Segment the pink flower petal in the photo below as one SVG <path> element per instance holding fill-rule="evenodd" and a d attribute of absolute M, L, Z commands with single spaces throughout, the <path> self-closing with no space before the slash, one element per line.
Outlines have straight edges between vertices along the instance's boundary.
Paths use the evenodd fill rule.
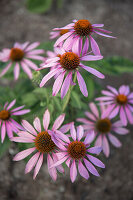
<path fill-rule="evenodd" d="M 36 130 L 40 133 L 41 131 L 41 126 L 40 119 L 37 117 L 36 117 L 33 123 Z"/>
<path fill-rule="evenodd" d="M 4 121 L 1 128 L 1 140 L 2 144 L 5 138 L 6 132 L 6 126 Z"/>
<path fill-rule="evenodd" d="M 75 122 L 70 122 L 70 123 L 63 125 L 59 130 L 63 133 L 67 133 L 70 129 L 71 125 Z"/>
<path fill-rule="evenodd" d="M 95 136 L 94 131 L 90 131 L 92 132 L 89 132 L 85 138 L 84 143 L 84 144 L 88 145 L 86 144 L 89 144 L 94 140 Z"/>
<path fill-rule="evenodd" d="M 109 139 L 113 146 L 114 145 L 116 147 L 121 147 L 122 144 L 121 143 L 114 135 L 110 134 L 108 134 Z"/>
<path fill-rule="evenodd" d="M 70 168 L 70 176 L 72 183 L 75 181 L 77 174 L 77 168 L 75 162 L 75 161 L 74 159 Z"/>
<path fill-rule="evenodd" d="M 19 76 L 20 70 L 19 62 L 18 64 L 17 62 L 14 68 L 14 76 L 15 80 L 17 80 Z"/>
<path fill-rule="evenodd" d="M 87 170 L 84 166 L 80 160 L 79 161 L 78 168 L 80 175 L 86 179 L 90 178 L 89 177 L 89 174 Z"/>
<path fill-rule="evenodd" d="M 72 76 L 72 72 L 69 72 L 64 81 L 61 89 L 61 96 L 62 100 L 67 93 L 71 82 Z"/>
<path fill-rule="evenodd" d="M 90 173 L 91 173 L 96 176 L 100 176 L 98 172 L 94 166 L 87 160 L 85 158 L 83 159 L 86 166 Z"/>
<path fill-rule="evenodd" d="M 81 67 L 90 73 L 98 77 L 99 78 L 104 79 L 106 77 L 104 75 L 95 69 L 88 66 L 82 65 L 80 64 Z"/>
<path fill-rule="evenodd" d="M 24 109 L 26 110 L 16 111 L 18 112 L 13 112 L 12 115 L 17 115 L 15 116 L 22 115 L 29 113 L 31 111 L 28 109 Z"/>
<path fill-rule="evenodd" d="M 23 60 L 27 66 L 35 70 L 38 69 L 37 65 L 30 60 L 29 59 L 25 59 Z"/>
<path fill-rule="evenodd" d="M 26 165 L 25 172 L 25 174 L 29 173 L 33 168 L 36 164 L 40 154 L 40 152 L 37 152 L 36 154 L 32 156 Z"/>
<path fill-rule="evenodd" d="M 118 114 L 120 107 L 118 105 L 115 109 L 114 107 L 114 110 L 110 113 L 109 118 L 111 119 L 118 115 Z M 106 113 L 106 110 L 105 111 Z"/>
<path fill-rule="evenodd" d="M 125 110 L 126 114 L 128 119 L 131 125 L 132 123 L 133 125 L 133 116 L 131 112 L 127 106 L 126 105 Z"/>
<path fill-rule="evenodd" d="M 41 44 L 39 42 L 35 42 L 31 44 L 25 49 L 26 52 L 31 50 L 39 46 Z"/>
<path fill-rule="evenodd" d="M 98 118 L 99 116 L 99 112 L 96 106 L 92 101 L 90 104 L 89 102 L 89 106 L 93 114 Z"/>
<path fill-rule="evenodd" d="M 120 109 L 120 118 L 124 126 L 128 125 L 127 124 L 127 118 L 124 110 L 122 106 Z"/>
<path fill-rule="evenodd" d="M 103 136 L 99 135 L 96 140 L 95 145 L 97 147 L 102 147 L 102 137 Z"/>
<path fill-rule="evenodd" d="M 102 151 L 102 147 L 98 146 L 99 147 L 92 147 L 87 150 L 87 152 L 94 154 L 98 154 L 97 155 Z"/>
<path fill-rule="evenodd" d="M 51 95 L 56 96 L 60 89 L 62 85 L 62 84 L 64 78 L 65 72 L 64 72 L 60 74 L 56 79 L 53 86 L 53 94 Z"/>
<path fill-rule="evenodd" d="M 98 45 L 94 39 L 94 37 L 93 39 L 90 35 L 91 47 L 94 54 L 95 55 L 101 55 L 101 53 Z"/>
<path fill-rule="evenodd" d="M 34 138 L 36 137 L 31 134 L 25 131 L 19 131 L 17 134 L 19 137 L 32 139 L 32 140 L 36 139 Z"/>
<path fill-rule="evenodd" d="M 9 123 L 7 121 L 6 123 L 6 128 L 9 139 L 10 138 L 14 137 L 13 136 L 12 128 L 11 127 Z"/>
<path fill-rule="evenodd" d="M 24 159 L 25 158 L 35 151 L 36 148 L 34 147 L 32 148 L 30 148 L 22 151 L 15 155 L 16 156 L 12 159 L 15 161 L 18 161 Z"/>
<path fill-rule="evenodd" d="M 93 31 L 99 35 L 106 37 L 112 38 L 116 38 L 116 37 L 104 34 L 97 31 Z"/>
<path fill-rule="evenodd" d="M 92 163 L 96 166 L 100 167 L 101 168 L 105 168 L 105 165 L 97 158 L 91 155 L 87 155 L 87 156 Z"/>
<path fill-rule="evenodd" d="M 108 86 L 106 87 L 114 93 L 114 94 L 118 95 L 118 91 L 114 88 L 110 86 Z"/>
<path fill-rule="evenodd" d="M 70 143 L 70 141 L 67 135 L 64 134 L 58 130 L 56 130 L 55 133 L 56 136 L 60 139 L 68 143 Z"/>
<path fill-rule="evenodd" d="M 40 87 L 43 87 L 48 80 L 52 78 L 55 74 L 60 72 L 62 69 L 61 70 L 57 69 L 53 69 L 53 70 L 48 73 L 48 74 L 44 76 L 40 84 Z"/>
<path fill-rule="evenodd" d="M 24 137 L 13 137 L 9 140 L 16 142 L 25 143 L 34 143 L 34 140 L 27 137 L 28 138 Z"/>
<path fill-rule="evenodd" d="M 85 81 L 84 80 L 80 73 L 77 71 L 77 78 L 80 89 L 83 95 L 86 97 L 88 96 L 88 93 Z"/>
<path fill-rule="evenodd" d="M 89 46 L 89 41 L 87 37 L 86 39 L 83 47 L 82 54 L 83 55 L 87 54 Z"/>
<path fill-rule="evenodd" d="M 66 33 L 59 38 L 58 40 L 57 38 L 56 44 L 55 42 L 54 47 L 58 46 L 58 45 L 72 34 L 72 32 L 68 32 Z"/>
<path fill-rule="evenodd" d="M 44 114 L 43 117 L 43 126 L 46 131 L 47 131 L 49 126 L 50 120 L 50 114 L 48 110 L 49 109 L 47 109 Z"/>
<path fill-rule="evenodd" d="M 1 78 L 4 74 L 5 76 L 5 74 L 9 69 L 12 65 L 11 61 L 1 72 L 0 75 Z"/>
<path fill-rule="evenodd" d="M 28 76 L 31 80 L 32 78 L 32 73 L 28 66 L 23 62 L 21 62 L 21 65 L 24 71 Z"/>
<path fill-rule="evenodd" d="M 32 134 L 36 136 L 37 134 L 37 133 L 33 127 L 32 125 L 31 127 L 31 125 L 28 121 L 24 120 L 22 120 L 22 124 L 25 129 Z"/>
<path fill-rule="evenodd" d="M 59 116 L 55 121 L 53 125 L 52 130 L 57 130 L 62 124 L 64 120 L 65 116 L 65 114 L 63 114 Z"/>
<path fill-rule="evenodd" d="M 8 105 L 7 110 L 8 110 L 13 107 L 16 102 L 16 99 L 14 100 Z"/>
<path fill-rule="evenodd" d="M 38 160 L 38 161 L 34 170 L 34 174 L 33 179 L 35 179 L 42 165 L 43 161 L 43 154 L 41 154 L 39 159 Z"/>
<path fill-rule="evenodd" d="M 106 137 L 107 136 L 103 136 L 103 151 L 106 156 L 107 157 L 108 157 L 110 153 L 110 149 L 108 141 Z"/>
<path fill-rule="evenodd" d="M 71 136 L 74 141 L 76 141 L 76 131 L 74 125 L 73 123 L 70 129 Z"/>
<path fill-rule="evenodd" d="M 81 125 L 77 127 L 77 139 L 80 141 L 82 138 L 84 134 L 84 131 L 82 126 Z"/>

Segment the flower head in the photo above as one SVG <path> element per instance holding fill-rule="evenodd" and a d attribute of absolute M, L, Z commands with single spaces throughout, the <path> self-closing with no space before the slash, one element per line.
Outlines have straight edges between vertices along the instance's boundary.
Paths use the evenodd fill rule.
<path fill-rule="evenodd" d="M 2 144 L 5 138 L 6 132 L 7 132 L 8 137 L 11 138 L 13 137 L 13 132 L 17 133 L 20 130 L 18 129 L 23 130 L 23 127 L 19 124 L 13 119 L 13 116 L 23 115 L 30 112 L 30 110 L 28 109 L 21 110 L 25 107 L 23 106 L 22 106 L 15 108 L 11 110 L 11 109 L 14 105 L 16 102 L 16 100 L 13 100 L 12 102 L 8 104 L 8 102 L 5 103 L 4 107 L 0 109 L 0 119 L 1 135 L 1 140 Z"/>
<path fill-rule="evenodd" d="M 55 167 L 51 169 L 50 167 L 53 163 L 57 161 L 56 151 L 57 152 L 58 152 L 58 148 L 56 144 L 57 143 L 53 141 L 54 135 L 63 134 L 57 129 L 60 127 L 64 120 L 65 115 L 63 114 L 58 117 L 55 121 L 51 130 L 48 129 L 50 121 L 50 114 L 48 110 L 46 110 L 43 117 L 43 129 L 41 129 L 41 123 L 38 117 L 36 117 L 33 123 L 34 127 L 31 125 L 25 120 L 22 121 L 22 124 L 25 130 L 26 131 L 22 131 L 18 132 L 18 137 L 14 137 L 13 136 L 12 141 L 16 142 L 27 143 L 32 143 L 33 147 L 23 151 L 19 152 L 14 158 L 15 162 L 23 159 L 34 152 L 35 153 L 28 162 L 25 169 L 25 173 L 29 173 L 35 166 L 34 173 L 33 179 L 34 178 L 35 179 L 41 167 L 43 162 L 43 157 L 45 153 L 47 156 L 48 171 L 53 180 L 55 181 L 57 177 L 57 170 L 62 173 L 64 171 L 61 165 L 58 166 L 57 169 Z M 66 130 L 69 129 L 70 124 L 66 125 Z"/>
<path fill-rule="evenodd" d="M 32 74 L 31 69 L 35 70 L 38 68 L 36 64 L 31 61 L 31 59 L 33 59 L 43 61 L 44 59 L 43 57 L 38 54 L 44 54 L 44 50 L 40 49 L 34 49 L 39 46 L 39 43 L 37 42 L 30 44 L 28 43 L 30 42 L 25 42 L 24 44 L 16 43 L 14 44 L 13 48 L 9 49 L 3 49 L 1 53 L 0 54 L 0 61 L 4 62 L 8 62 L 7 66 L 4 68 L 0 74 L 0 77 L 2 77 L 9 69 L 14 63 L 14 79 L 17 80 L 19 76 L 20 70 L 20 66 L 22 67 L 23 71 L 27 74 L 30 79 L 32 78 Z"/>
<path fill-rule="evenodd" d="M 90 103 L 89 105 L 91 112 L 87 111 L 86 110 L 85 114 L 87 118 L 78 118 L 77 121 L 81 122 L 84 124 L 83 126 L 86 132 L 86 134 L 90 131 L 94 131 L 95 133 L 96 140 L 95 142 L 95 146 L 101 146 L 103 150 L 103 153 L 108 157 L 110 153 L 109 141 L 111 142 L 113 146 L 118 147 L 122 146 L 121 145 L 121 143 L 115 135 L 117 134 L 122 135 L 124 135 L 128 133 L 128 131 L 127 129 L 123 127 L 123 125 L 121 121 L 112 122 L 112 118 L 114 117 L 112 112 L 109 116 L 107 112 L 106 113 L 107 108 L 101 104 L 100 105 L 100 113 L 98 110 L 95 104 L 94 103 Z"/>
<path fill-rule="evenodd" d="M 46 75 L 45 75 L 40 84 L 40 87 L 43 87 L 49 79 L 56 75 L 58 75 L 58 76 L 55 81 L 53 87 L 53 96 L 55 96 L 59 91 L 61 88 L 61 98 L 63 98 L 66 94 L 68 91 L 70 85 L 74 85 L 72 78 L 73 78 L 73 74 L 75 74 L 76 73 L 79 86 L 81 91 L 84 96 L 88 96 L 88 93 L 86 85 L 84 80 L 79 71 L 80 68 L 83 69 L 96 76 L 103 79 L 104 77 L 105 76 L 98 71 L 81 63 L 81 61 L 90 61 L 99 60 L 103 58 L 102 56 L 96 56 L 87 54 L 88 48 L 85 44 L 82 51 L 82 53 L 81 54 L 82 45 L 80 45 L 77 41 L 77 45 L 76 48 L 73 48 L 72 51 L 65 51 L 65 50 L 61 48 L 57 48 L 55 49 L 56 53 L 55 57 L 52 58 L 47 60 L 47 64 L 37 70 L 41 70 L 47 68 L 54 68 Z"/>
<path fill-rule="evenodd" d="M 108 86 L 106 87 L 110 90 L 109 91 L 105 90 L 102 91 L 102 94 L 106 96 L 102 97 L 99 97 L 95 99 L 98 101 L 103 101 L 101 102 L 105 105 L 108 105 L 108 108 L 106 112 L 109 114 L 110 112 L 113 117 L 114 117 L 118 115 L 118 113 L 120 114 L 120 118 L 124 126 L 126 126 L 128 121 L 129 121 L 130 124 L 133 124 L 133 114 L 132 116 L 133 108 L 133 93 L 130 93 L 130 89 L 129 86 L 123 85 L 121 85 L 118 91 L 114 88 L 110 86 Z"/>
<path fill-rule="evenodd" d="M 99 174 L 95 167 L 93 166 L 95 165 L 99 167 L 104 168 L 105 167 L 103 163 L 97 158 L 94 156 L 91 155 L 94 154 L 98 154 L 101 152 L 102 148 L 100 147 L 90 147 L 91 142 L 93 141 L 95 136 L 93 131 L 84 138 L 84 134 L 83 127 L 78 125 L 77 130 L 77 132 L 73 124 L 72 124 L 70 129 L 70 133 L 71 133 L 70 137 L 66 135 L 58 135 L 59 139 L 63 141 L 64 143 L 63 145 L 59 145 L 62 143 L 58 142 L 57 141 L 57 145 L 60 149 L 60 152 L 56 154 L 58 158 L 58 161 L 54 163 L 54 165 L 50 167 L 57 166 L 65 162 L 66 164 L 70 169 L 70 177 L 72 182 L 74 182 L 76 178 L 77 174 L 77 167 L 81 176 L 88 180 L 89 177 L 89 172 L 92 174 L 96 176 L 99 176 Z"/>
<path fill-rule="evenodd" d="M 55 33 L 53 32 L 51 33 L 52 37 L 50 38 L 54 38 L 58 36 L 61 32 L 62 31 L 67 30 L 66 33 L 65 33 L 58 38 L 55 44 L 55 48 L 57 46 L 61 46 L 62 42 L 63 44 L 63 48 L 67 50 L 70 50 L 76 46 L 76 42 L 79 41 L 81 44 L 85 39 L 85 44 L 89 46 L 88 37 L 90 40 L 92 50 L 95 55 L 100 55 L 100 50 L 97 43 L 96 42 L 92 36 L 93 33 L 95 33 L 102 36 L 107 37 L 113 38 L 115 37 L 105 34 L 107 33 L 111 33 L 111 32 L 101 28 L 102 26 L 103 28 L 104 24 L 91 24 L 88 20 L 84 19 L 80 19 L 82 20 L 73 20 L 73 22 L 69 24 L 64 27 L 60 28 L 56 28 L 52 30 L 56 32 Z M 64 40 L 64 44 L 63 42 Z"/>

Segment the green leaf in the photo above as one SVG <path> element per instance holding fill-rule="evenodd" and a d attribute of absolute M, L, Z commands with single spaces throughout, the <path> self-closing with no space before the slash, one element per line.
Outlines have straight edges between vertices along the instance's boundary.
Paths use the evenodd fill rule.
<path fill-rule="evenodd" d="M 27 7 L 31 12 L 40 13 L 44 13 L 48 11 L 49 10 L 50 10 L 53 0 L 27 0 L 27 4 L 26 2 Z"/>
<path fill-rule="evenodd" d="M 81 109 L 82 106 L 81 103 L 80 95 L 74 91 L 72 91 L 71 96 L 71 101 L 72 101 L 71 105 L 76 108 Z"/>
<path fill-rule="evenodd" d="M 2 144 L 0 140 L 0 158 L 4 155 L 9 148 L 9 147 L 11 143 L 9 139 L 8 138 L 7 136 Z"/>

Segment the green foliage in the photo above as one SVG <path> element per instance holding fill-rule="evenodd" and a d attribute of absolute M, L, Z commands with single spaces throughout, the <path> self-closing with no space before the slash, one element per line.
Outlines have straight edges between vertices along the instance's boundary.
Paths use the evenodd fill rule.
<path fill-rule="evenodd" d="M 0 142 L 0 158 L 4 155 L 9 148 L 9 147 L 11 143 L 9 139 L 8 138 L 7 136 L 4 141 L 4 143 L 1 143 L 1 139 Z"/>
<path fill-rule="evenodd" d="M 26 5 L 29 11 L 36 13 L 43 13 L 48 12 L 51 8 L 54 1 L 52 0 L 27 0 Z M 62 8 L 63 2 L 63 0 L 56 0 L 57 9 L 58 7 L 59 9 Z"/>
<path fill-rule="evenodd" d="M 117 56 L 112 56 L 114 57 L 104 58 L 101 60 L 97 61 L 85 62 L 85 64 L 91 66 L 89 67 L 93 67 L 101 72 L 106 75 L 106 74 L 109 75 L 120 75 L 124 73 L 128 73 L 133 72 L 133 61 L 129 60 L 129 59 Z"/>
<path fill-rule="evenodd" d="M 26 2 L 27 7 L 31 12 L 40 13 L 45 13 L 45 12 L 50 10 L 53 0 L 27 0 L 27 4 Z"/>

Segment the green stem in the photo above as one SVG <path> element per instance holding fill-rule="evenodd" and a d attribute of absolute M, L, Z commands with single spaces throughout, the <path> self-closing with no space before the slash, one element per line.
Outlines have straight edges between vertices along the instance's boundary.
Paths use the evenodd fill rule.
<path fill-rule="evenodd" d="M 72 86 L 70 86 L 69 90 L 64 103 L 62 107 L 62 112 L 64 112 L 69 102 L 71 95 L 72 90 L 74 86 L 73 84 Z M 75 84 L 76 80 L 76 73 L 75 73 L 73 81 Z"/>

